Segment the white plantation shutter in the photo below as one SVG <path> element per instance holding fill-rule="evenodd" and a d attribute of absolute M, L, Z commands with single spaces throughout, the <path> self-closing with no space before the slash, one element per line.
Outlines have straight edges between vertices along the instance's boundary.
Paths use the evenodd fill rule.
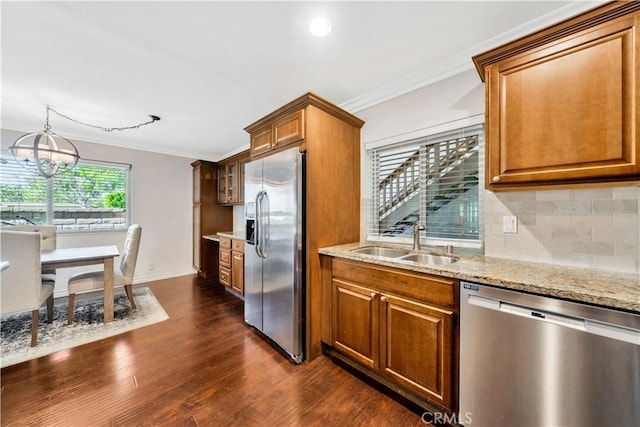
<path fill-rule="evenodd" d="M 483 139 L 483 125 L 475 125 L 369 150 L 372 175 L 372 200 L 367 220 L 367 233 L 368 237 L 401 238 L 412 237 L 414 223 L 418 222 L 427 228 L 420 234 L 427 239 L 441 240 L 478 241 L 482 239 L 481 205 L 479 199 L 481 184 L 481 163 Z"/>

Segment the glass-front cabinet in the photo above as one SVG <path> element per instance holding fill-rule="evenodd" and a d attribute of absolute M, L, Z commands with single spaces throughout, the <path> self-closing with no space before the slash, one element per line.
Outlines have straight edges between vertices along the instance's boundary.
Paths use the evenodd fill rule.
<path fill-rule="evenodd" d="M 244 166 L 250 160 L 248 156 L 248 150 L 236 156 L 225 159 L 218 163 L 218 195 L 217 199 L 219 204 L 227 205 L 244 204 Z"/>

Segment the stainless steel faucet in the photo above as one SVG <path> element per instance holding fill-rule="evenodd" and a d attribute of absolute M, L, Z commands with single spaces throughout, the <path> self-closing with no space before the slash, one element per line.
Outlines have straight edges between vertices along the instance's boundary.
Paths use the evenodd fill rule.
<path fill-rule="evenodd" d="M 413 235 L 414 241 L 413 246 L 413 250 L 419 250 L 421 249 L 420 242 L 420 232 L 421 230 L 425 230 L 425 227 L 417 222 L 416 222 L 413 227 Z"/>

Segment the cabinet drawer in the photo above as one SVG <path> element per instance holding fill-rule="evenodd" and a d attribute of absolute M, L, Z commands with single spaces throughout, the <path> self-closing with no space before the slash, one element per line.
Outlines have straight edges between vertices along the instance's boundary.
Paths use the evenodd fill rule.
<path fill-rule="evenodd" d="M 244 252 L 244 242 L 243 240 L 233 239 L 232 241 L 232 245 L 231 247 L 232 251 L 239 252 Z"/>
<path fill-rule="evenodd" d="M 228 249 L 220 249 L 220 254 L 219 263 L 221 267 L 231 268 L 231 251 Z"/>
<path fill-rule="evenodd" d="M 226 249 L 231 249 L 231 239 L 224 237 L 220 237 L 220 247 Z"/>
<path fill-rule="evenodd" d="M 398 295 L 443 307 L 454 308 L 454 286 L 458 280 L 444 277 L 409 272 L 401 270 L 382 267 L 375 265 L 355 262 L 334 258 L 332 265 L 332 273 L 334 277 L 346 279 L 358 283 L 373 287 L 382 291 L 392 292 Z"/>
<path fill-rule="evenodd" d="M 231 271 L 227 268 L 220 266 L 219 271 L 219 282 L 224 285 L 228 287 L 232 286 L 231 285 Z"/>

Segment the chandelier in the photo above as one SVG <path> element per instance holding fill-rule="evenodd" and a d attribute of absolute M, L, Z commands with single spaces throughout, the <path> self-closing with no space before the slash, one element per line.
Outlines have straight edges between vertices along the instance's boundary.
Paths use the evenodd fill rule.
<path fill-rule="evenodd" d="M 77 164 L 80 157 L 77 149 L 73 143 L 67 139 L 52 132 L 49 123 L 49 113 L 53 112 L 62 117 L 74 122 L 108 132 L 139 128 L 144 125 L 160 120 L 158 116 L 151 115 L 151 120 L 132 126 L 112 128 L 101 127 L 78 121 L 60 113 L 46 105 L 46 120 L 43 132 L 26 134 L 17 139 L 9 149 L 17 163 L 28 169 L 36 169 L 39 174 L 46 178 L 50 178 L 60 171 L 73 169 Z"/>

